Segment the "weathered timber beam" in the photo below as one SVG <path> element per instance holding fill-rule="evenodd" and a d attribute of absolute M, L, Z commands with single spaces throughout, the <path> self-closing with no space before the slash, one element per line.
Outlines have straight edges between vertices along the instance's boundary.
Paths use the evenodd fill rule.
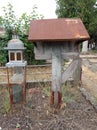
<path fill-rule="evenodd" d="M 71 77 L 73 77 L 73 75 L 77 70 L 79 66 L 79 63 L 81 59 L 76 59 L 71 62 L 71 63 L 63 73 L 62 76 L 62 83 L 64 83 Z M 79 69 L 78 71 L 80 71 Z"/>
<path fill-rule="evenodd" d="M 79 57 L 79 53 L 77 52 L 69 52 L 65 53 L 62 53 L 62 58 L 65 59 L 75 59 Z"/>
<path fill-rule="evenodd" d="M 54 108 L 60 108 L 61 100 L 61 91 L 60 93 L 61 89 L 61 71 L 62 67 L 61 66 L 62 62 L 61 59 L 62 61 L 61 54 L 61 47 L 57 46 L 55 47 L 53 47 L 52 50 L 52 83 L 51 92 L 52 90 L 51 97 L 51 103 Z"/>

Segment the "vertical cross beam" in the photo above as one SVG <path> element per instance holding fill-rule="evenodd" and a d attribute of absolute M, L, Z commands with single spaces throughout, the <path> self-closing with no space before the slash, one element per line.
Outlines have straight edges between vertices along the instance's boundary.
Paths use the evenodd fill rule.
<path fill-rule="evenodd" d="M 51 95 L 51 104 L 52 104 L 54 108 L 60 108 L 61 102 L 61 96 L 62 98 L 61 93 L 61 75 L 62 77 L 61 72 L 61 63 L 62 65 L 61 59 L 62 61 L 61 54 L 61 47 L 59 46 L 56 46 L 52 47 L 52 80 Z"/>

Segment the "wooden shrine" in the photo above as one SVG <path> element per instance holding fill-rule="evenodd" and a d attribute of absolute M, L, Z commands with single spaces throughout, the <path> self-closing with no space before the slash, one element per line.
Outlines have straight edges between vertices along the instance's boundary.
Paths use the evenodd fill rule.
<path fill-rule="evenodd" d="M 79 56 L 79 45 L 81 42 L 89 39 L 89 37 L 88 33 L 85 28 L 81 20 L 82 19 L 74 18 L 63 18 L 61 19 L 52 19 L 32 20 L 30 24 L 29 35 L 28 39 L 33 42 L 35 46 L 34 47 L 35 58 L 38 59 L 51 59 L 52 61 L 52 77 L 51 96 L 51 104 L 56 108 L 60 108 L 62 95 L 61 94 L 61 83 L 65 83 L 65 82 L 69 77 L 73 76 L 74 78 L 75 79 L 80 80 L 81 65 L 80 62 L 81 62 Z M 72 63 L 69 66 L 62 74 L 62 60 L 68 58 L 73 59 Z M 78 67 L 80 71 L 77 71 Z M 75 76 L 74 74 L 75 72 Z"/>

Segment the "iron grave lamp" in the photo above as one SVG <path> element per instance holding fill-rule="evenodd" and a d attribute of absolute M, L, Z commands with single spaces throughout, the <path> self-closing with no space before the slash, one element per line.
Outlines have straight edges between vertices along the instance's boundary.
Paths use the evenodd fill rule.
<path fill-rule="evenodd" d="M 4 49 L 8 51 L 8 55 L 9 61 L 10 62 L 6 63 L 7 71 L 8 83 L 10 98 L 11 108 L 13 103 L 18 103 L 16 102 L 21 103 L 19 102 L 24 103 L 26 99 L 26 72 L 26 70 L 27 62 L 25 61 L 23 57 L 23 53 L 26 48 L 24 47 L 24 43 L 21 41 L 17 35 L 13 35 L 11 40 L 8 42 L 8 46 L 4 48 Z"/>

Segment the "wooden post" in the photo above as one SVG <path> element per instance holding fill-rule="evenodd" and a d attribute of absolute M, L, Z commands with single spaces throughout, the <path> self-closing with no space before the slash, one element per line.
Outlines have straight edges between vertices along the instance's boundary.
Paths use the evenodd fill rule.
<path fill-rule="evenodd" d="M 62 63 L 61 60 L 62 60 L 61 57 L 61 47 L 59 46 L 55 46 L 53 47 L 52 48 L 52 85 L 51 89 L 52 93 L 51 100 L 51 105 L 52 103 L 53 107 L 58 108 L 60 108 L 61 102 L 61 96 L 62 98 L 61 93 L 61 89 L 60 91 L 61 83 L 61 66 L 62 68 L 61 63 Z"/>

